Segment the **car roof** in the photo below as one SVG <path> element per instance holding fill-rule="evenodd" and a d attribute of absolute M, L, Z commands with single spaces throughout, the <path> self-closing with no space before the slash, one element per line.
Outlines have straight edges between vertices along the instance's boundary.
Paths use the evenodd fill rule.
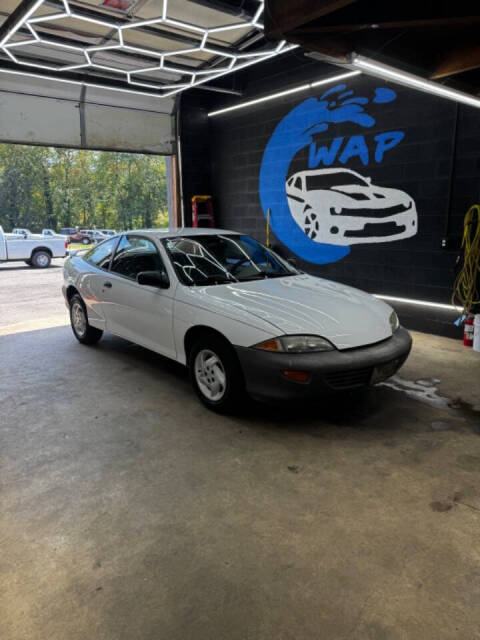
<path fill-rule="evenodd" d="M 355 171 L 346 167 L 336 167 L 332 168 L 327 168 L 299 171 L 289 177 L 293 177 L 299 175 L 303 175 L 307 176 L 323 174 L 340 173 L 345 173 L 343 172 L 354 174 L 363 177 L 362 175 Z"/>
<path fill-rule="evenodd" d="M 184 227 L 179 229 L 167 228 L 145 229 L 128 230 L 125 234 L 136 234 L 140 233 L 154 236 L 158 238 L 181 237 L 202 236 L 206 235 L 229 234 L 239 235 L 239 233 L 234 231 L 222 229 L 210 228 L 204 228 Z"/>

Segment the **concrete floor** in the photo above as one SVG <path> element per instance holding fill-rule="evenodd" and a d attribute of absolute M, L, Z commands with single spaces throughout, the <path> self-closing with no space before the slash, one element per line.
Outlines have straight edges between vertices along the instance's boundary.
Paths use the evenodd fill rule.
<path fill-rule="evenodd" d="M 480 414 L 472 408 L 480 396 L 480 357 L 450 339 L 414 334 L 414 352 L 392 387 L 378 387 L 361 397 L 348 396 L 312 407 L 287 411 L 253 404 L 237 417 L 220 417 L 205 410 L 194 397 L 183 369 L 143 349 L 108 335 L 94 348 L 79 345 L 61 319 L 61 300 L 55 298 L 61 270 L 1 269 L 0 274 L 0 592 L 0 639 L 5 640 L 193 640 L 480 639 Z M 9 279 L 20 274 L 19 287 L 7 296 Z M 39 305 L 39 288 L 51 303 Z M 37 310 L 29 314 L 29 295 Z"/>

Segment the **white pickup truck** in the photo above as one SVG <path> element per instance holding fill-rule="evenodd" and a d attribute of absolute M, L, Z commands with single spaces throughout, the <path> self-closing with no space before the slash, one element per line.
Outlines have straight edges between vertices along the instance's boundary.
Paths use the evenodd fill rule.
<path fill-rule="evenodd" d="M 65 257 L 67 254 L 67 243 L 65 238 L 61 237 L 48 237 L 38 234 L 31 234 L 27 233 L 21 234 L 5 233 L 0 225 L 0 262 L 7 261 L 23 261 L 30 266 L 38 268 L 45 268 L 49 266 L 53 257 Z"/>

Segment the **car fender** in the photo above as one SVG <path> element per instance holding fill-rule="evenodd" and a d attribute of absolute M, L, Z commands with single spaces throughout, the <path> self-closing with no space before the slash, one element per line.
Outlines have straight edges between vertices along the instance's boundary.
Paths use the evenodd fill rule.
<path fill-rule="evenodd" d="M 212 329 L 223 335 L 232 345 L 248 347 L 281 334 L 281 330 L 273 324 L 258 317 L 253 314 L 231 305 L 215 303 L 210 299 L 208 308 L 202 305 L 201 300 L 196 297 L 196 292 L 184 292 L 190 288 L 178 286 L 177 295 L 174 305 L 173 322 L 174 339 L 177 352 L 177 360 L 186 365 L 188 354 L 185 353 L 185 337 L 188 330 L 196 326 L 204 326 Z"/>

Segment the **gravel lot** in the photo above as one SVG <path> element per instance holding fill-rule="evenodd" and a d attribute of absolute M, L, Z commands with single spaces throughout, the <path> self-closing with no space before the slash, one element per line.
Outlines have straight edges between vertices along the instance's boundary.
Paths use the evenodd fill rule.
<path fill-rule="evenodd" d="M 21 262 L 10 262 L 0 264 L 0 333 L 9 333 L 30 328 L 45 328 L 51 326 L 57 326 L 68 323 L 68 316 L 61 291 L 63 259 L 53 259 L 51 268 L 43 269 L 34 269 Z"/>

